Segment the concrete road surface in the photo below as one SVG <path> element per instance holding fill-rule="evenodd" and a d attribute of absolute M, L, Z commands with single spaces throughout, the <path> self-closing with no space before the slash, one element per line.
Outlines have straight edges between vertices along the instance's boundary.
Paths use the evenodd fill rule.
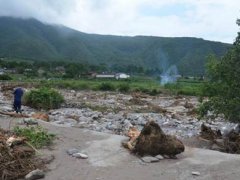
<path fill-rule="evenodd" d="M 45 180 L 193 180 L 236 180 L 240 179 L 240 156 L 238 155 L 228 154 L 209 150 L 186 147 L 185 152 L 179 155 L 177 159 L 165 159 L 155 163 L 145 164 L 137 157 L 131 154 L 125 149 L 121 148 L 121 141 L 126 137 L 121 136 L 99 133 L 87 130 L 76 128 L 70 128 L 57 126 L 41 121 L 40 124 L 49 130 L 49 132 L 56 134 L 58 138 L 53 145 L 51 150 L 45 149 L 40 151 L 45 155 L 54 155 L 55 159 L 47 167 L 51 170 L 46 173 Z M 90 157 L 87 159 L 77 159 L 68 155 L 65 151 L 72 148 L 76 148 L 87 154 Z M 0 127 L 7 129 L 13 127 L 18 119 L 11 118 L 0 116 Z M 191 174 L 196 171 L 201 174 L 197 176 Z"/>

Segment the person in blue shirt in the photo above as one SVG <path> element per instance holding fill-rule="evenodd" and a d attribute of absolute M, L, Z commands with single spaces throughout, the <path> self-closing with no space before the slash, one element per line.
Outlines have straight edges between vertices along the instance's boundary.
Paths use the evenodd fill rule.
<path fill-rule="evenodd" d="M 16 112 L 17 113 L 21 113 L 22 112 L 21 109 L 21 100 L 24 92 L 23 92 L 22 88 L 19 87 L 15 89 L 13 93 L 14 95 L 14 101 L 13 105 L 14 109 Z"/>

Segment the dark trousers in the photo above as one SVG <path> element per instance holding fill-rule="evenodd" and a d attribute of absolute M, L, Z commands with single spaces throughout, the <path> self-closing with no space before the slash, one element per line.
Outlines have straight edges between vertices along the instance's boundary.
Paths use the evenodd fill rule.
<path fill-rule="evenodd" d="M 14 100 L 14 104 L 13 105 L 14 109 L 16 112 L 17 114 L 18 112 L 21 113 L 21 101 L 17 100 Z"/>

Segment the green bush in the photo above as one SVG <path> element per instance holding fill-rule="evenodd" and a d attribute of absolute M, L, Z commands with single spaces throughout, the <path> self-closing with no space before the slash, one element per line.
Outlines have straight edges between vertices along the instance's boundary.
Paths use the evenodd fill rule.
<path fill-rule="evenodd" d="M 46 88 L 41 88 L 39 89 L 35 89 L 25 94 L 24 99 L 24 103 L 29 106 L 38 109 L 46 109 L 44 110 L 59 108 L 62 102 L 63 104 L 64 100 L 63 96 L 56 91 L 57 90 Z"/>
<path fill-rule="evenodd" d="M 12 80 L 12 77 L 8 76 L 10 75 L 4 74 L 2 75 L 0 75 L 0 80 Z"/>
<path fill-rule="evenodd" d="M 228 121 L 235 122 L 240 122 L 240 83 L 239 79 L 240 75 L 240 32 L 238 32 L 238 35 L 231 49 L 220 59 L 218 59 L 214 56 L 210 56 L 208 60 L 207 69 L 207 73 L 209 81 L 203 89 L 203 95 L 208 96 L 208 101 L 204 102 L 200 108 L 200 116 L 203 116 L 207 114 L 207 110 L 212 111 L 213 115 L 223 114 Z M 237 23 L 240 27 L 240 20 L 238 20 Z"/>
<path fill-rule="evenodd" d="M 28 127 L 24 128 L 16 127 L 14 129 L 14 133 L 16 133 L 16 135 L 25 137 L 29 143 L 35 147 L 36 148 L 40 148 L 44 146 L 50 145 L 54 139 L 55 137 L 55 135 L 54 134 L 50 134 L 44 129 L 40 126 L 35 126 L 37 127 Z"/>
<path fill-rule="evenodd" d="M 98 87 L 99 90 L 106 91 L 114 91 L 115 90 L 115 86 L 113 84 L 105 82 L 101 83 Z"/>
<path fill-rule="evenodd" d="M 129 92 L 130 88 L 130 85 L 125 83 L 124 84 L 120 84 L 118 90 L 121 92 Z"/>
<path fill-rule="evenodd" d="M 144 87 L 140 87 L 134 90 L 138 91 L 136 92 L 140 92 L 148 94 L 150 93 L 150 89 Z"/>
<path fill-rule="evenodd" d="M 156 89 L 152 89 L 149 93 L 150 94 L 148 95 L 155 96 L 162 93 L 161 91 Z"/>

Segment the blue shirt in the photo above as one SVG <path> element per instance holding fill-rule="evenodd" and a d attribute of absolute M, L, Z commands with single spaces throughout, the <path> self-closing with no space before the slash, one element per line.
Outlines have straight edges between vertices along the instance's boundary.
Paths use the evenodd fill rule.
<path fill-rule="evenodd" d="M 21 98 L 23 94 L 23 90 L 21 88 L 17 88 L 17 90 L 16 88 L 13 94 L 14 94 L 14 100 L 17 101 L 21 101 Z"/>

